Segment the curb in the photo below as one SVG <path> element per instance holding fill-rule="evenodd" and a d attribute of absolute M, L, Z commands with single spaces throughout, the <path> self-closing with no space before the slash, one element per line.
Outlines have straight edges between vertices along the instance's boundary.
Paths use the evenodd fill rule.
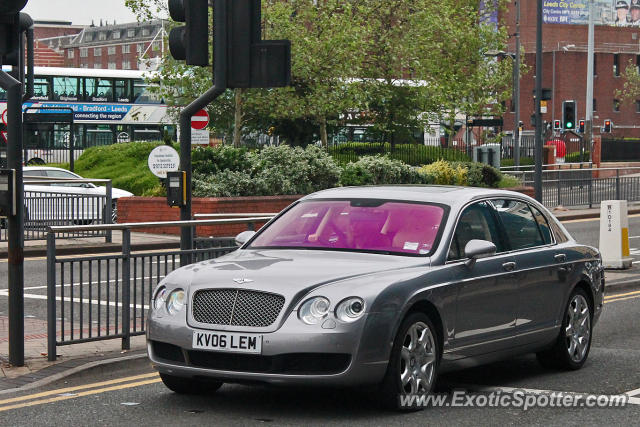
<path fill-rule="evenodd" d="M 106 243 L 99 245 L 73 245 L 56 247 L 56 255 L 60 256 L 69 255 L 88 254 L 86 253 L 96 254 L 116 252 L 121 250 L 121 244 L 111 243 Z M 177 242 L 162 242 L 160 243 L 145 243 L 132 245 L 132 250 L 142 251 L 171 249 L 179 249 L 181 243 Z M 24 248 L 24 258 L 42 257 L 47 255 L 46 246 L 35 246 Z M 8 251 L 4 249 L 0 251 L 0 259 L 8 259 Z"/>
<path fill-rule="evenodd" d="M 29 383 L 19 387 L 5 389 L 0 391 L 0 395 L 13 393 L 17 393 L 48 385 L 52 383 L 73 375 L 98 367 L 106 366 L 118 363 L 123 363 L 147 358 L 146 349 L 144 352 L 140 354 L 131 355 L 100 360 L 89 362 L 73 368 L 68 369 L 63 371 Z"/>
<path fill-rule="evenodd" d="M 600 212 L 576 213 L 576 214 L 556 215 L 552 210 L 551 212 L 558 220 L 562 222 L 566 221 L 586 219 L 595 219 L 600 217 Z M 632 209 L 628 209 L 628 215 L 640 214 L 640 208 L 634 208 Z"/>
<path fill-rule="evenodd" d="M 611 283 L 605 283 L 605 295 L 609 294 L 612 290 L 614 292 L 626 290 L 640 288 L 640 277 L 636 278 L 627 280 L 622 280 Z"/>

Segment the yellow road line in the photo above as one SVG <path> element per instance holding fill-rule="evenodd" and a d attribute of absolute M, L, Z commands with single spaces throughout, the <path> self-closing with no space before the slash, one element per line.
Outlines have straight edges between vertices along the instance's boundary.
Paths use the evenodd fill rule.
<path fill-rule="evenodd" d="M 0 407 L 0 412 L 20 408 L 39 405 L 72 399 L 85 396 L 104 393 L 106 392 L 131 388 L 156 383 L 161 382 L 160 378 L 124 384 L 103 388 L 91 390 L 71 395 L 54 397 L 52 398 L 38 400 Z"/>
<path fill-rule="evenodd" d="M 110 385 L 159 376 L 157 372 L 151 373 L 127 377 L 106 381 L 95 383 L 63 388 L 34 394 L 28 395 L 2 400 L 0 400 L 0 405 L 10 403 L 29 400 L 47 396 L 71 392 L 84 389 L 95 388 Z"/>
<path fill-rule="evenodd" d="M 613 298 L 615 298 L 632 295 L 640 295 L 640 291 L 634 291 L 632 292 L 618 294 L 608 295 L 607 294 L 604 298 L 605 300 Z"/>
<path fill-rule="evenodd" d="M 640 298 L 640 295 L 636 296 L 633 296 L 620 298 L 607 300 L 603 303 L 608 303 L 622 301 L 627 300 Z"/>

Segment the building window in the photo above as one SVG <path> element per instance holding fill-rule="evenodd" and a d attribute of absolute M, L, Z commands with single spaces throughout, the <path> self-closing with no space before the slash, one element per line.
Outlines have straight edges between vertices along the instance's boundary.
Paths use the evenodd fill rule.
<path fill-rule="evenodd" d="M 93 51 L 93 55 L 96 56 L 101 56 L 102 54 L 102 48 L 94 48 Z"/>
<path fill-rule="evenodd" d="M 74 50 L 72 49 L 68 49 L 67 53 L 67 57 L 70 59 L 74 58 Z"/>
<path fill-rule="evenodd" d="M 104 32 L 100 32 L 98 35 L 98 40 L 102 41 L 107 39 L 107 34 Z"/>
<path fill-rule="evenodd" d="M 126 70 L 130 70 L 131 68 L 131 62 L 128 60 L 126 60 L 122 62 L 122 69 Z"/>
<path fill-rule="evenodd" d="M 80 56 L 81 58 L 85 58 L 88 57 L 88 48 L 80 48 Z"/>
<path fill-rule="evenodd" d="M 510 102 L 510 111 L 511 113 L 515 113 L 515 103 L 513 99 L 511 99 Z"/>
<path fill-rule="evenodd" d="M 636 100 L 635 102 L 636 108 L 636 113 L 640 113 L 640 100 Z"/>
<path fill-rule="evenodd" d="M 116 63 L 112 62 L 109 62 L 108 65 L 108 69 L 116 69 Z"/>
<path fill-rule="evenodd" d="M 597 111 L 596 103 L 596 99 L 594 97 L 593 102 L 593 110 L 594 112 Z"/>
<path fill-rule="evenodd" d="M 123 54 L 127 54 L 130 53 L 131 49 L 131 45 L 122 45 L 122 52 Z"/>
<path fill-rule="evenodd" d="M 100 69 L 102 68 L 101 63 L 94 63 L 93 68 L 96 69 Z"/>
<path fill-rule="evenodd" d="M 143 28 L 142 30 L 142 34 L 143 38 L 145 36 L 149 36 L 150 34 L 150 29 L 148 28 Z"/>
<path fill-rule="evenodd" d="M 140 53 L 144 52 L 145 48 L 145 44 L 143 43 L 138 43 L 137 46 L 137 52 Z"/>
<path fill-rule="evenodd" d="M 94 37 L 94 34 L 92 33 L 87 33 L 85 36 L 86 41 L 89 42 L 93 41 Z"/>
<path fill-rule="evenodd" d="M 594 52 L 593 61 L 593 75 L 596 76 L 597 76 L 597 56 Z"/>
<path fill-rule="evenodd" d="M 154 43 L 153 41 L 153 48 L 152 46 L 153 51 L 159 51 L 161 47 L 161 45 L 159 41 L 155 41 Z"/>
<path fill-rule="evenodd" d="M 135 37 L 136 33 L 136 30 L 134 29 L 129 29 L 127 32 L 127 37 L 131 38 Z"/>
<path fill-rule="evenodd" d="M 619 54 L 614 54 L 613 57 L 613 72 L 615 77 L 619 77 L 620 75 L 619 56 Z"/>
<path fill-rule="evenodd" d="M 120 39 L 121 37 L 121 32 L 118 30 L 117 30 L 113 32 L 113 39 Z"/>
<path fill-rule="evenodd" d="M 618 99 L 614 99 L 613 102 L 613 111 L 615 112 L 619 112 L 620 110 L 620 101 Z"/>
<path fill-rule="evenodd" d="M 109 46 L 107 50 L 108 51 L 108 55 L 115 55 L 116 53 L 116 47 L 114 46 Z"/>

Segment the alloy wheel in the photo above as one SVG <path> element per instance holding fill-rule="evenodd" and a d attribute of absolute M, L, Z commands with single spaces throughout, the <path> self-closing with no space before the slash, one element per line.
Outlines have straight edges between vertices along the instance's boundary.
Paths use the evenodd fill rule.
<path fill-rule="evenodd" d="M 431 330 L 428 325 L 422 322 L 416 322 L 410 326 L 405 335 L 401 349 L 400 360 L 400 379 L 402 388 L 404 392 L 409 394 L 424 393 L 428 393 L 431 389 L 434 378 L 436 363 L 436 347 L 434 338 Z"/>
<path fill-rule="evenodd" d="M 566 315 L 567 319 L 565 331 L 566 343 L 566 347 L 570 358 L 575 362 L 581 362 L 585 356 L 589 346 L 591 331 L 591 322 L 589 306 L 584 296 L 580 294 L 575 294 L 568 306 Z"/>

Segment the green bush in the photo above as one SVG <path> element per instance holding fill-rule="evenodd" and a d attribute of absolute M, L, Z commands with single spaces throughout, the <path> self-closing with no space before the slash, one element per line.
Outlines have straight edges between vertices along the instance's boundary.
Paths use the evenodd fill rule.
<path fill-rule="evenodd" d="M 477 162 L 458 162 L 453 164 L 456 166 L 462 166 L 468 170 L 467 179 L 467 185 L 475 187 L 496 188 L 502 177 L 501 172 L 497 169 L 486 164 Z"/>
<path fill-rule="evenodd" d="M 192 152 L 192 169 L 194 174 L 200 174 L 204 175 L 215 174 L 224 170 L 241 171 L 248 170 L 251 165 L 247 155 L 248 153 L 245 148 L 235 148 L 230 146 L 220 145 L 215 147 L 197 147 Z"/>
<path fill-rule="evenodd" d="M 137 195 L 141 195 L 159 185 L 159 179 L 152 174 L 147 165 L 149 153 L 156 147 L 163 144 L 156 142 L 133 142 L 131 143 L 117 144 L 90 148 L 84 151 L 82 155 L 75 161 L 75 172 L 86 178 L 105 179 L 111 179 L 114 187 L 120 188 L 131 192 Z"/>
<path fill-rule="evenodd" d="M 535 163 L 534 159 L 531 157 L 521 157 L 520 160 L 520 166 L 527 166 L 534 165 Z M 501 166 L 504 167 L 511 167 L 515 166 L 515 163 L 514 159 L 502 159 L 501 162 Z"/>
<path fill-rule="evenodd" d="M 418 171 L 422 174 L 427 176 L 430 183 L 441 185 L 467 185 L 468 179 L 468 170 L 462 163 L 454 164 L 441 160 L 440 160 L 429 165 L 424 166 Z"/>
<path fill-rule="evenodd" d="M 340 182 L 342 186 L 372 185 L 389 184 L 419 184 L 430 183 L 428 177 L 421 175 L 418 170 L 400 161 L 392 159 L 387 156 L 365 156 L 355 162 L 352 162 L 344 166 Z"/>
<path fill-rule="evenodd" d="M 315 146 L 309 146 L 305 149 L 298 147 L 293 148 L 285 145 L 277 147 L 268 147 L 263 150 L 247 153 L 246 160 L 248 167 L 243 170 L 226 169 L 213 174 L 194 173 L 194 195 L 202 197 L 207 196 L 228 196 L 275 195 L 308 194 L 319 190 L 337 186 L 340 178 L 341 169 L 325 151 Z"/>
<path fill-rule="evenodd" d="M 581 161 L 580 154 L 582 153 L 578 152 L 572 152 L 574 153 L 570 153 L 565 156 L 565 162 L 568 163 L 577 163 Z M 585 151 L 583 155 L 583 161 L 588 162 L 590 158 L 590 151 Z"/>

